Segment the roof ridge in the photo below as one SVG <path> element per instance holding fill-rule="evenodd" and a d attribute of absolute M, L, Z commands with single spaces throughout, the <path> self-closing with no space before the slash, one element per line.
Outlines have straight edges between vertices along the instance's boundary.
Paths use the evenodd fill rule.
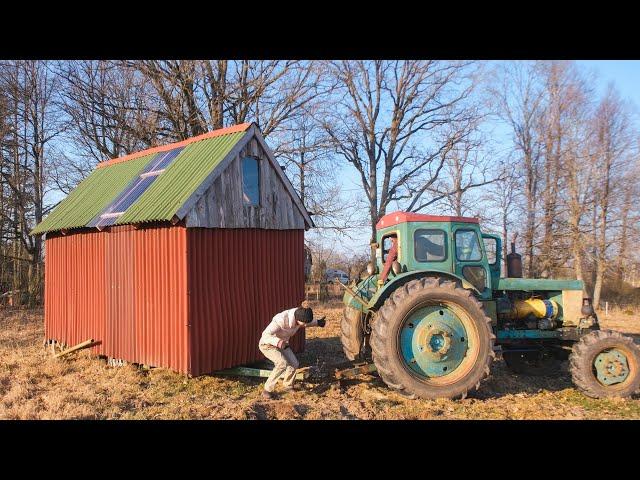
<path fill-rule="evenodd" d="M 143 150 L 121 157 L 104 161 L 99 163 L 96 168 L 101 168 L 142 157 L 150 154 L 157 153 L 188 145 L 188 144 L 207 139 L 229 134 L 238 132 L 245 131 L 253 124 L 249 123 L 243 123 L 219 129 L 218 129 L 180 141 L 164 145 Z"/>

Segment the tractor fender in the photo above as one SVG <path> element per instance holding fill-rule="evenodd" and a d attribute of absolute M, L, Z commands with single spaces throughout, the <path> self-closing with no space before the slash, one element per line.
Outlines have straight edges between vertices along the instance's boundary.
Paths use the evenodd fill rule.
<path fill-rule="evenodd" d="M 463 288 L 471 290 L 478 296 L 482 293 L 465 279 L 452 273 L 448 272 L 433 270 L 419 270 L 402 273 L 392 278 L 376 292 L 370 300 L 368 306 L 369 310 L 376 310 L 381 307 L 385 300 L 399 287 L 412 280 L 425 277 L 442 277 L 450 279 L 461 284 Z"/>

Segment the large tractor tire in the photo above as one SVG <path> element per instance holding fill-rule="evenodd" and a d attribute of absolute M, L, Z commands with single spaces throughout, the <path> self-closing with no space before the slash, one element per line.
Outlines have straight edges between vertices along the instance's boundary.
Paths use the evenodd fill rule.
<path fill-rule="evenodd" d="M 570 359 L 570 367 L 573 383 L 586 395 L 594 398 L 629 397 L 640 389 L 640 347 L 634 343 L 632 338 L 610 330 L 597 330 L 583 336 L 579 341 L 574 344 Z"/>
<path fill-rule="evenodd" d="M 464 289 L 454 282 L 446 279 L 429 277 L 411 281 L 397 288 L 385 302 L 372 323 L 371 344 L 373 359 L 379 374 L 386 384 L 409 398 L 419 397 L 427 399 L 444 398 L 465 398 L 468 392 L 479 388 L 481 381 L 490 374 L 490 365 L 495 355 L 493 351 L 494 336 L 491 329 L 491 321 L 484 312 L 481 304 L 469 290 Z"/>
<path fill-rule="evenodd" d="M 360 310 L 346 305 L 343 312 L 343 317 L 341 321 L 341 341 L 345 355 L 350 361 L 360 361 L 365 359 L 368 355 L 369 347 L 365 345 L 366 339 L 364 320 L 365 315 Z"/>
<path fill-rule="evenodd" d="M 526 349 L 525 347 L 518 347 L 510 348 L 507 346 L 502 346 L 502 356 L 508 369 L 514 373 L 529 376 L 556 376 L 562 374 L 562 365 L 568 355 L 560 348 L 551 347 Z"/>

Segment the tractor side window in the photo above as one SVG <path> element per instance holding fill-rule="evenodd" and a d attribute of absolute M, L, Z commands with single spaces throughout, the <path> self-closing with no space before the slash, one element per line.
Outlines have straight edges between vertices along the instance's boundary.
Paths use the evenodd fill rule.
<path fill-rule="evenodd" d="M 468 281 L 477 289 L 481 292 L 486 288 L 486 272 L 484 267 L 478 266 L 470 266 L 468 265 L 463 267 L 462 273 L 464 278 Z"/>
<path fill-rule="evenodd" d="M 446 258 L 446 236 L 444 231 L 431 229 L 417 229 L 414 234 L 414 247 L 415 259 L 420 262 L 431 262 L 444 261 Z"/>
<path fill-rule="evenodd" d="M 474 230 L 461 230 L 456 231 L 455 237 L 456 247 L 456 258 L 460 261 L 480 261 L 482 258 L 482 254 L 477 234 Z"/>
<path fill-rule="evenodd" d="M 497 258 L 497 243 L 496 239 L 492 238 L 483 238 L 488 263 L 491 265 L 495 265 Z"/>
<path fill-rule="evenodd" d="M 382 242 L 382 262 L 385 263 L 389 252 L 393 245 L 393 242 L 397 241 L 397 235 L 393 234 L 385 237 L 384 238 Z"/>

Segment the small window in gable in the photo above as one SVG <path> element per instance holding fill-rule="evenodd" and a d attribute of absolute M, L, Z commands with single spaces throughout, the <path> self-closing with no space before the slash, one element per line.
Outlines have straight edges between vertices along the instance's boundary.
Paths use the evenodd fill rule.
<path fill-rule="evenodd" d="M 243 200 L 245 205 L 259 206 L 260 202 L 260 178 L 259 163 L 258 159 L 251 157 L 246 157 L 242 159 L 242 176 Z"/>

